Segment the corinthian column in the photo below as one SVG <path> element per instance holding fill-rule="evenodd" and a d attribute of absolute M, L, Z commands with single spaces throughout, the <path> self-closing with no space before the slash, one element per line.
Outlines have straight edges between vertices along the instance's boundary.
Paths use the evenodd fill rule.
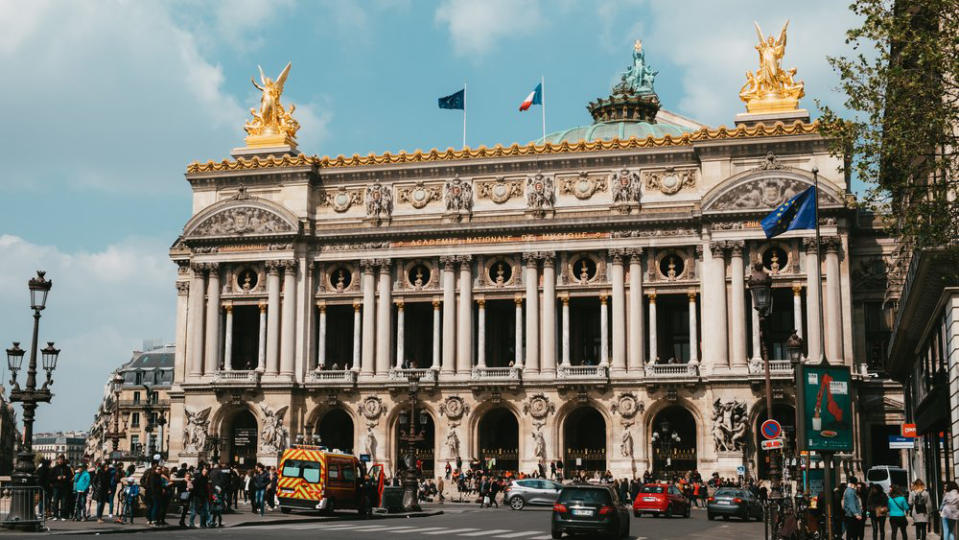
<path fill-rule="evenodd" d="M 361 362 L 361 329 L 362 325 L 361 320 L 361 316 L 362 304 L 359 302 L 354 302 L 353 306 L 354 312 L 353 352 L 351 369 L 354 371 L 359 371 Z"/>
<path fill-rule="evenodd" d="M 472 347 L 473 343 L 472 334 L 472 286 L 471 267 L 472 257 L 468 255 L 462 255 L 457 259 L 460 265 L 459 286 L 459 299 L 457 319 L 458 326 L 457 339 L 457 355 L 456 370 L 457 374 L 470 374 L 472 369 Z"/>
<path fill-rule="evenodd" d="M 485 321 L 486 323 L 485 299 L 480 298 L 476 300 L 477 304 L 477 367 L 486 368 L 485 355 L 486 357 L 486 346 L 485 342 L 486 334 Z"/>
<path fill-rule="evenodd" d="M 396 356 L 395 365 L 397 369 L 402 369 L 405 355 L 404 350 L 405 346 L 404 342 L 405 336 L 405 302 L 401 299 L 396 302 L 397 315 L 396 330 Z M 425 361 L 422 367 L 425 367 Z"/>
<path fill-rule="evenodd" d="M 569 295 L 565 295 L 561 298 L 562 306 L 562 356 L 561 365 L 567 367 L 570 365 L 570 323 L 569 319 L 570 315 L 569 300 Z"/>
<path fill-rule="evenodd" d="M 550 374 L 555 373 L 556 359 L 556 304 L 554 254 L 548 253 L 543 255 L 543 294 L 542 317 L 542 345 L 541 368 L 544 373 Z"/>
<path fill-rule="evenodd" d="M 628 250 L 629 260 L 629 339 L 628 354 L 629 370 L 637 373 L 641 371 L 644 365 L 645 347 L 645 328 L 643 314 L 643 299 L 641 249 Z"/>
<path fill-rule="evenodd" d="M 690 346 L 690 363 L 699 363 L 698 350 L 699 346 L 697 320 L 697 294 L 694 290 L 687 293 L 689 304 L 689 313 L 688 320 L 689 324 Z"/>
<path fill-rule="evenodd" d="M 224 306 L 225 314 L 225 327 L 224 350 L 224 369 L 227 371 L 233 371 L 232 360 L 233 325 L 233 304 L 228 304 Z"/>
<path fill-rule="evenodd" d="M 793 294 L 793 324 L 797 334 L 800 338 L 805 335 L 803 328 L 802 311 L 802 285 L 798 284 L 794 284 L 792 288 Z"/>
<path fill-rule="evenodd" d="M 283 262 L 283 285 L 282 318 L 280 322 L 282 330 L 280 346 L 280 374 L 286 377 L 293 377 L 294 371 L 296 340 L 296 313 L 297 291 L 297 268 L 296 261 L 291 260 Z"/>
<path fill-rule="evenodd" d="M 261 302 L 258 304 L 259 314 L 258 339 L 258 346 L 256 371 L 263 373 L 266 367 L 267 333 L 267 303 Z"/>
<path fill-rule="evenodd" d="M 432 300 L 433 314 L 432 354 L 432 368 L 437 371 L 440 370 L 441 356 L 440 350 L 441 340 L 441 304 L 439 300 L 435 298 Z"/>
<path fill-rule="evenodd" d="M 361 374 L 368 375 L 374 374 L 375 348 L 375 287 L 374 260 L 361 260 L 362 274 L 361 282 L 363 299 L 362 318 L 362 341 L 360 345 L 361 355 L 361 360 L 360 364 Z"/>
<path fill-rule="evenodd" d="M 519 295 L 514 296 L 515 310 L 515 319 L 514 323 L 515 327 L 514 360 L 514 366 L 518 367 L 522 367 L 524 363 L 523 348 L 523 327 L 524 323 L 523 316 L 523 298 Z"/>
<path fill-rule="evenodd" d="M 609 354 L 608 335 L 609 331 L 608 324 L 608 318 L 607 297 L 604 292 L 600 296 L 600 353 L 600 365 L 607 366 L 609 365 Z"/>
<path fill-rule="evenodd" d="M 744 246 L 744 241 L 730 241 L 731 248 L 730 267 L 731 280 L 730 295 L 731 318 L 730 323 L 730 359 L 732 367 L 741 367 L 747 365 L 745 321 L 745 278 L 743 252 Z"/>
<path fill-rule="evenodd" d="M 649 324 L 649 362 L 654 364 L 657 363 L 658 357 L 658 348 L 656 299 L 657 295 L 655 291 L 651 291 L 648 296 Z"/>
<path fill-rule="evenodd" d="M 267 319 L 266 356 L 266 374 L 275 376 L 279 371 L 280 312 L 280 285 L 279 270 L 280 266 L 278 261 L 267 261 L 267 286 L 268 296 Z"/>
<path fill-rule="evenodd" d="M 525 274 L 526 294 L 526 355 L 525 370 L 531 373 L 539 373 L 539 335 L 538 276 L 537 259 L 535 254 L 523 254 L 526 264 Z"/>
<path fill-rule="evenodd" d="M 626 337 L 625 302 L 625 273 L 623 263 L 624 250 L 616 249 L 610 251 L 612 262 L 611 275 L 612 289 L 612 367 L 614 371 L 625 372 L 626 368 Z"/>
<path fill-rule="evenodd" d="M 448 374 L 455 373 L 455 311 L 455 281 L 454 266 L 456 259 L 455 255 L 440 257 L 440 262 L 443 266 L 441 273 L 443 290 L 442 315 L 442 372 Z"/>
<path fill-rule="evenodd" d="M 722 368 L 728 367 L 726 290 L 725 277 L 725 242 L 707 242 L 703 251 L 703 274 L 701 279 L 703 298 L 704 321 L 709 322 L 703 326 L 703 343 L 704 365 L 707 369 Z"/>
<path fill-rule="evenodd" d="M 189 292 L 189 282 L 183 281 L 176 282 L 177 295 L 175 329 L 175 359 L 174 363 L 175 367 L 174 376 L 177 383 L 182 382 L 188 373 L 188 368 L 186 358 L 186 352 L 188 344 L 188 336 L 187 332 L 188 326 Z"/>
<path fill-rule="evenodd" d="M 207 297 L 206 314 L 206 325 L 205 340 L 206 344 L 204 356 L 204 370 L 205 374 L 211 374 L 219 369 L 220 349 L 220 320 L 221 314 L 219 268 L 218 263 L 208 263 Z"/>
<path fill-rule="evenodd" d="M 843 359 L 840 281 L 840 273 L 839 256 L 841 248 L 841 240 L 837 237 L 828 237 L 822 239 L 825 251 L 826 283 L 825 307 L 826 317 L 825 325 L 826 333 L 826 347 L 828 358 L 831 362 L 842 363 Z"/>
<path fill-rule="evenodd" d="M 820 318 L 821 285 L 820 264 L 817 252 L 817 247 L 814 239 L 803 239 L 806 257 L 805 264 L 807 282 L 806 287 L 806 297 L 807 317 L 805 342 L 807 346 L 807 358 L 813 363 L 818 362 L 823 353 L 821 342 L 822 338 L 821 333 Z"/>
<path fill-rule="evenodd" d="M 386 375 L 390 368 L 390 348 L 391 342 L 390 335 L 392 331 L 392 316 L 391 282 L 390 261 L 386 258 L 375 261 L 379 267 L 378 286 L 378 299 L 376 319 L 376 374 L 381 375 Z"/>
<path fill-rule="evenodd" d="M 327 322 L 327 307 L 325 303 L 318 305 L 319 316 L 318 327 L 318 352 L 316 369 L 321 366 L 326 367 L 326 344 Z"/>
<path fill-rule="evenodd" d="M 195 263 L 191 265 L 193 275 L 189 290 L 188 326 L 189 344 L 187 351 L 187 355 L 189 367 L 189 373 L 191 377 L 200 377 L 203 373 L 203 360 L 204 299 L 206 288 L 206 283 L 203 264 Z"/>

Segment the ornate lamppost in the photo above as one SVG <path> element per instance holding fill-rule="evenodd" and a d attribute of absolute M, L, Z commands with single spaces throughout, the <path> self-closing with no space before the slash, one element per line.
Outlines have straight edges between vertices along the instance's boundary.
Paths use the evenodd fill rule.
<path fill-rule="evenodd" d="M 408 418 L 405 412 L 400 413 L 399 420 L 401 427 L 399 440 L 406 443 L 406 454 L 405 458 L 406 468 L 403 480 L 403 509 L 407 512 L 419 512 L 421 509 L 418 503 L 417 490 L 418 471 L 416 465 L 415 451 L 417 443 L 425 439 L 425 429 L 426 420 L 424 415 L 417 424 L 416 406 L 418 394 L 420 376 L 415 371 L 411 371 L 408 377 L 409 385 L 408 391 L 410 406 Z M 402 426 L 406 426 L 405 431 Z"/>
<path fill-rule="evenodd" d="M 112 447 L 111 458 L 116 460 L 119 456 L 119 442 L 121 438 L 125 438 L 125 429 L 121 432 L 120 425 L 120 395 L 124 379 L 121 374 L 115 373 L 111 380 L 110 385 L 114 395 L 114 410 L 112 416 L 112 430 L 105 434 L 105 438 L 112 441 Z"/>
<path fill-rule="evenodd" d="M 44 278 L 45 272 L 39 270 L 36 277 L 28 281 L 34 320 L 29 363 L 27 368 L 26 385 L 22 390 L 17 381 L 17 373 L 21 368 L 25 351 L 19 347 L 19 342 L 14 342 L 12 348 L 7 349 L 8 366 L 11 372 L 11 388 L 9 401 L 22 403 L 23 413 L 23 437 L 17 457 L 17 463 L 12 478 L 13 485 L 11 507 L 6 526 L 26 530 L 39 530 L 40 522 L 35 512 L 33 496 L 39 489 L 35 474 L 34 455 L 32 448 L 33 440 L 33 425 L 37 404 L 50 402 L 52 394 L 49 388 L 53 384 L 52 373 L 55 369 L 60 351 L 51 341 L 42 351 L 42 366 L 46 372 L 46 380 L 41 388 L 36 387 L 39 320 L 53 282 Z"/>
<path fill-rule="evenodd" d="M 803 386 L 804 374 L 803 350 L 804 342 L 795 329 L 794 329 L 787 340 L 785 347 L 790 360 L 795 378 L 796 408 L 796 417 L 795 455 L 798 460 L 800 477 L 798 482 L 802 489 L 797 489 L 797 493 L 804 493 L 806 483 L 803 468 L 804 460 L 802 452 L 805 440 L 805 426 L 803 420 L 803 412 L 805 408 L 805 398 Z"/>
<path fill-rule="evenodd" d="M 206 447 L 209 452 L 211 452 L 211 464 L 219 464 L 220 450 L 222 439 L 218 434 L 212 432 L 207 434 L 206 441 Z"/>
<path fill-rule="evenodd" d="M 762 261 L 758 261 L 753 264 L 753 269 L 748 281 L 749 288 L 754 308 L 758 312 L 759 320 L 759 337 L 761 356 L 764 366 L 765 388 L 765 397 L 767 413 L 767 419 L 773 419 L 773 404 L 769 360 L 765 337 L 765 329 L 768 317 L 771 313 L 773 304 L 771 287 L 772 279 L 763 266 Z M 781 498 L 779 453 L 771 449 L 769 472 L 771 479 L 770 499 L 776 500 Z"/>
<path fill-rule="evenodd" d="M 672 466 L 672 455 L 675 444 L 680 443 L 682 439 L 678 433 L 671 429 L 671 423 L 667 420 L 663 420 L 659 427 L 659 431 L 654 431 L 651 438 L 653 445 L 659 447 L 661 454 L 665 456 L 665 472 L 670 471 Z"/>

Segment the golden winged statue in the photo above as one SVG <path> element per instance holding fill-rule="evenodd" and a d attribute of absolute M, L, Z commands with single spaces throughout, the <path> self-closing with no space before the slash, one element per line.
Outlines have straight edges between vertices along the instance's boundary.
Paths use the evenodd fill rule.
<path fill-rule="evenodd" d="M 251 108 L 250 113 L 254 117 L 243 126 L 247 133 L 246 142 L 249 147 L 267 147 L 285 145 L 295 146 L 295 136 L 300 124 L 291 116 L 295 110 L 295 105 L 290 105 L 289 110 L 285 109 L 280 100 L 287 77 L 291 67 L 289 62 L 275 80 L 266 76 L 259 65 L 260 83 L 251 78 L 252 85 L 262 92 L 259 110 Z"/>
<path fill-rule="evenodd" d="M 759 22 L 754 22 L 759 42 L 755 47 L 759 56 L 759 70 L 746 73 L 747 81 L 740 91 L 740 97 L 746 104 L 748 113 L 763 113 L 796 110 L 799 99 L 804 96 L 804 83 L 795 81 L 796 69 L 783 70 L 781 63 L 785 51 L 789 21 L 787 19 L 777 40 L 773 35 L 764 38 Z"/>

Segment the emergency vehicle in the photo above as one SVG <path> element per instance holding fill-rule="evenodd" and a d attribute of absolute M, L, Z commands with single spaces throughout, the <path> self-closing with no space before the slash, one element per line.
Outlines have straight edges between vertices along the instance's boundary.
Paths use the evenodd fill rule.
<path fill-rule="evenodd" d="M 359 509 L 361 502 L 362 465 L 358 457 L 330 450 L 320 446 L 295 444 L 282 452 L 278 469 L 277 494 L 281 511 L 288 514 L 293 509 L 332 512 L 336 509 Z M 383 466 L 379 464 L 372 465 L 367 473 L 377 482 L 378 494 L 382 494 L 383 478 Z M 379 500 L 373 502 L 373 506 L 379 506 Z"/>

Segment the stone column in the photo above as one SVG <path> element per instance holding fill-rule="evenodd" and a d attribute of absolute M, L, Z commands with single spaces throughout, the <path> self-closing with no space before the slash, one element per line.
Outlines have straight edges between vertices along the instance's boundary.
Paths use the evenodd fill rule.
<path fill-rule="evenodd" d="M 297 291 L 297 269 L 296 260 L 284 261 L 283 286 L 282 318 L 280 322 L 282 330 L 280 345 L 280 374 L 285 377 L 292 377 L 294 373 L 296 341 L 296 313 Z"/>
<path fill-rule="evenodd" d="M 612 367 L 614 371 L 626 372 L 626 321 L 625 298 L 625 272 L 623 264 L 624 251 L 620 249 L 610 250 L 610 255 L 612 262 L 611 270 L 612 294 Z"/>
<path fill-rule="evenodd" d="M 459 375 L 471 373 L 473 360 L 472 317 L 473 302 L 472 297 L 472 284 L 471 269 L 472 255 L 462 255 L 458 257 L 459 267 L 459 300 L 457 318 L 457 352 L 456 371 Z"/>
<path fill-rule="evenodd" d="M 526 297 L 526 354 L 525 371 L 532 373 L 539 373 L 539 338 L 538 273 L 538 266 L 536 254 L 527 253 L 523 255 L 526 265 L 525 273 Z"/>
<path fill-rule="evenodd" d="M 205 268 L 202 263 L 192 263 L 191 267 L 193 275 L 189 291 L 188 326 L 189 344 L 187 351 L 190 377 L 197 377 L 202 376 L 203 372 L 204 341 L 205 301 L 206 285 Z"/>
<path fill-rule="evenodd" d="M 704 364 L 708 369 L 728 367 L 726 290 L 725 279 L 725 242 L 707 242 L 703 251 L 703 274 L 701 279 L 703 296 L 704 321 L 709 321 L 703 328 L 703 346 Z"/>
<path fill-rule="evenodd" d="M 609 366 L 609 350 L 608 335 L 609 331 L 608 324 L 608 318 L 607 297 L 605 293 L 601 293 L 600 298 L 600 336 L 601 340 L 600 345 L 600 365 Z"/>
<path fill-rule="evenodd" d="M 797 334 L 800 338 L 805 335 L 803 327 L 802 312 L 802 290 L 803 288 L 801 284 L 794 284 L 792 288 L 793 294 L 793 324 Z"/>
<path fill-rule="evenodd" d="M 826 349 L 829 361 L 836 364 L 843 364 L 842 320 L 841 315 L 840 269 L 839 260 L 841 245 L 841 240 L 837 237 L 822 238 L 825 255 L 826 277 L 825 311 Z"/>
<path fill-rule="evenodd" d="M 455 343 L 455 281 L 454 266 L 456 259 L 455 255 L 440 257 L 440 263 L 444 266 L 441 272 L 443 290 L 442 313 L 442 373 L 451 374 L 455 372 L 455 358 L 456 354 Z"/>
<path fill-rule="evenodd" d="M 267 311 L 268 307 L 267 303 L 262 302 L 258 303 L 259 313 L 258 346 L 257 365 L 255 369 L 261 373 L 265 371 L 266 365 L 267 335 Z"/>
<path fill-rule="evenodd" d="M 316 369 L 321 366 L 326 367 L 326 343 L 327 321 L 327 307 L 325 303 L 318 305 L 319 316 L 318 325 L 318 351 Z"/>
<path fill-rule="evenodd" d="M 699 346 L 697 318 L 697 295 L 696 291 L 690 291 L 687 293 L 689 304 L 689 324 L 690 346 L 690 363 L 699 363 L 699 356 L 698 352 Z"/>
<path fill-rule="evenodd" d="M 432 301 L 433 313 L 432 358 L 432 368 L 437 371 L 440 369 L 441 357 L 440 347 L 441 343 L 441 302 L 435 298 Z"/>
<path fill-rule="evenodd" d="M 280 312 L 280 285 L 279 270 L 280 266 L 278 261 L 267 261 L 267 267 L 268 271 L 267 276 L 268 305 L 267 310 L 266 365 L 266 374 L 275 376 L 279 371 Z"/>
<path fill-rule="evenodd" d="M 361 355 L 361 342 L 362 324 L 361 317 L 362 303 L 358 302 L 354 302 L 353 306 L 354 312 L 353 352 L 352 364 L 351 369 L 354 371 L 359 371 L 362 362 Z"/>
<path fill-rule="evenodd" d="M 569 296 L 565 295 L 561 298 L 562 306 L 562 356 L 561 365 L 568 367 L 570 364 L 570 319 Z"/>
<path fill-rule="evenodd" d="M 362 273 L 361 284 L 363 297 L 362 302 L 362 340 L 360 344 L 361 356 L 360 368 L 363 375 L 373 375 L 375 371 L 374 363 L 375 359 L 375 287 L 374 260 L 361 260 Z"/>
<path fill-rule="evenodd" d="M 205 374 L 211 374 L 220 369 L 220 325 L 221 317 L 220 294 L 219 263 L 207 263 L 208 274 L 207 283 L 207 294 L 205 336 L 204 369 Z"/>
<path fill-rule="evenodd" d="M 758 312 L 750 305 L 749 310 L 751 314 L 751 338 L 752 350 L 751 361 L 754 362 L 761 361 L 761 348 L 759 327 L 760 325 L 760 320 Z"/>
<path fill-rule="evenodd" d="M 542 316 L 542 332 L 541 361 L 540 365 L 543 373 L 554 374 L 556 370 L 556 304 L 554 254 L 548 253 L 543 255 L 543 293 Z"/>
<path fill-rule="evenodd" d="M 225 326 L 224 349 L 224 369 L 227 371 L 233 371 L 232 360 L 233 325 L 233 304 L 227 304 L 224 306 L 225 314 Z"/>
<path fill-rule="evenodd" d="M 642 258 L 642 253 L 641 249 L 628 250 L 629 260 L 629 333 L 628 359 L 630 371 L 640 372 L 644 366 L 645 346 L 645 328 L 643 315 Z"/>
<path fill-rule="evenodd" d="M 523 327 L 524 323 L 523 314 L 523 297 L 517 294 L 514 298 L 515 308 L 515 323 L 514 366 L 518 367 L 522 367 L 524 363 L 523 346 Z"/>
<path fill-rule="evenodd" d="M 823 352 L 821 347 L 820 306 L 821 282 L 820 267 L 815 239 L 803 239 L 806 257 L 805 265 L 806 269 L 806 301 L 807 313 L 805 342 L 807 346 L 807 356 L 810 362 L 814 363 L 818 362 Z"/>
<path fill-rule="evenodd" d="M 745 279 L 743 251 L 745 246 L 743 241 L 730 241 L 731 250 L 730 267 L 731 278 L 730 295 L 731 318 L 730 325 L 730 362 L 733 367 L 741 367 L 747 365 L 745 321 Z"/>
<path fill-rule="evenodd" d="M 648 294 L 648 303 L 649 333 L 649 363 L 657 364 L 658 356 L 657 323 L 656 300 L 657 293 L 654 290 Z"/>
<path fill-rule="evenodd" d="M 392 310 L 390 261 L 386 259 L 380 259 L 376 261 L 379 268 L 378 281 L 378 299 L 376 319 L 376 355 L 375 368 L 377 375 L 386 375 L 389 371 L 391 365 L 390 356 L 392 325 Z"/>
<path fill-rule="evenodd" d="M 485 357 L 486 355 L 486 347 L 485 343 L 486 333 L 485 324 L 486 320 L 485 303 L 485 299 L 476 299 L 477 305 L 477 367 L 484 368 L 486 367 Z"/>
<path fill-rule="evenodd" d="M 396 327 L 396 356 L 395 365 L 397 369 L 401 369 L 403 365 L 405 353 L 404 350 L 405 346 L 404 342 L 405 322 L 405 303 L 403 299 L 399 299 L 396 303 L 397 316 Z M 423 367 L 425 368 L 425 362 L 423 362 Z"/>

